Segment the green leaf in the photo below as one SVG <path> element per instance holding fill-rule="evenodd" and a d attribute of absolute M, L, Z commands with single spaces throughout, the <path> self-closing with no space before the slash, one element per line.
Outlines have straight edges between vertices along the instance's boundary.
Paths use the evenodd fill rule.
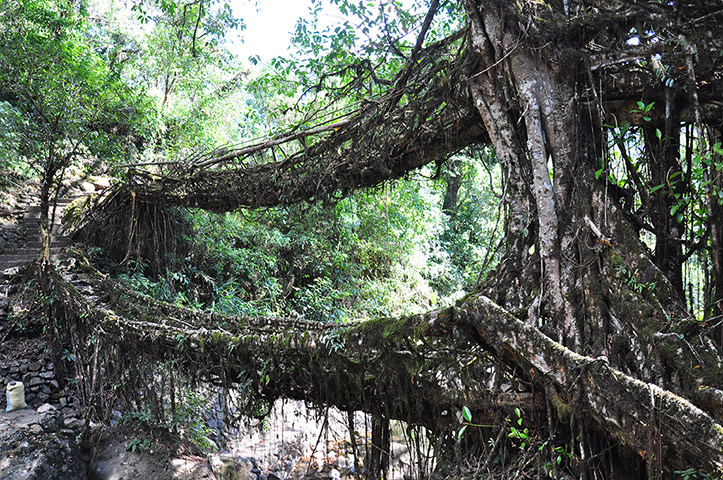
<path fill-rule="evenodd" d="M 461 439 L 464 434 L 466 430 L 469 425 L 464 425 L 459 431 L 457 437 L 458 440 Z"/>
<path fill-rule="evenodd" d="M 468 422 L 472 422 L 472 415 L 470 410 L 467 406 L 463 406 L 462 408 L 462 412 L 464 419 Z"/>

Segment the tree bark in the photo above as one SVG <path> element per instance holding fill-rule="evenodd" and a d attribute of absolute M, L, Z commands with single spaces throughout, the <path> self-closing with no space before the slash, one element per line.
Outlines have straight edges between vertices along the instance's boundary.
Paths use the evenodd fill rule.
<path fill-rule="evenodd" d="M 445 175 L 446 187 L 442 207 L 442 212 L 446 214 L 449 218 L 451 223 L 454 223 L 459 209 L 458 200 L 458 195 L 462 182 L 462 177 L 458 170 L 460 163 L 458 160 L 449 160 L 445 167 Z"/>

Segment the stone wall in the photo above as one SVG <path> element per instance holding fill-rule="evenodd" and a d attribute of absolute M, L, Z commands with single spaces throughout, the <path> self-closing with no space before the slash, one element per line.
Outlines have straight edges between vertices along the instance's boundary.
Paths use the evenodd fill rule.
<path fill-rule="evenodd" d="M 0 405 L 4 411 L 7 401 L 5 393 L 7 384 L 13 381 L 22 381 L 25 386 L 25 401 L 32 408 L 36 408 L 45 403 L 49 403 L 59 408 L 64 415 L 73 414 L 73 395 L 65 389 L 60 389 L 54 372 L 52 363 L 47 359 L 37 360 L 20 359 L 8 362 L 4 358 L 0 363 L 0 384 L 2 388 L 2 398 Z"/>

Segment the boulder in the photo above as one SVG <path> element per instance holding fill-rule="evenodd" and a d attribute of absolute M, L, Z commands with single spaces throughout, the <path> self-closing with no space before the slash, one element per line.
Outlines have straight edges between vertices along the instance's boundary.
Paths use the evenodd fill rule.
<path fill-rule="evenodd" d="M 42 415 L 48 413 L 55 414 L 56 411 L 57 413 L 57 409 L 55 406 L 46 403 L 42 405 L 37 409 L 37 413 Z"/>
<path fill-rule="evenodd" d="M 110 187 L 111 183 L 110 178 L 106 177 L 91 177 L 89 180 L 90 183 L 92 183 L 96 191 L 104 190 Z"/>
<path fill-rule="evenodd" d="M 222 480 L 255 480 L 259 474 L 252 472 L 258 467 L 253 467 L 250 471 L 246 462 L 238 462 L 228 458 L 224 458 L 222 461 L 218 477 Z"/>

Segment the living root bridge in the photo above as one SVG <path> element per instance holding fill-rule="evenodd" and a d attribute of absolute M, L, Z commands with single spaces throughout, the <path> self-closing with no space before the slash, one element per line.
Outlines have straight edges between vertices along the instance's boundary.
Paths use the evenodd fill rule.
<path fill-rule="evenodd" d="M 230 150 L 220 149 L 184 162 L 168 162 L 169 172 L 158 175 L 131 168 L 126 186 L 140 202 L 174 206 L 197 207 L 216 212 L 232 211 L 240 207 L 270 207 L 308 201 L 338 198 L 356 189 L 375 186 L 383 182 L 401 177 L 413 170 L 432 162 L 442 163 L 451 155 L 470 145 L 489 145 L 489 138 L 466 87 L 469 65 L 466 57 L 459 54 L 462 31 L 424 48 L 406 70 L 398 75 L 389 91 L 376 97 L 364 99 L 356 110 L 343 117 L 305 129 L 299 128 L 258 144 Z M 285 150 L 274 150 L 284 144 Z"/>
<path fill-rule="evenodd" d="M 330 139 L 284 161 L 216 170 L 212 169 L 191 170 L 177 174 L 160 176 L 141 171 L 134 171 L 124 188 L 132 191 L 138 202 L 172 206 L 199 207 L 209 211 L 220 212 L 232 211 L 240 207 L 258 208 L 292 204 L 303 201 L 334 198 L 360 188 L 372 187 L 389 180 L 398 178 L 415 169 L 434 161 L 441 161 L 451 154 L 473 144 L 484 143 L 486 135 L 480 124 L 478 115 L 471 110 L 453 112 L 449 111 L 425 125 L 420 131 L 436 133 L 412 138 L 407 135 L 409 128 L 359 120 L 332 135 Z M 351 140 L 353 136 L 368 134 L 368 138 L 362 141 Z M 421 121 L 415 118 L 397 118 L 402 123 Z M 404 135 L 396 135 L 402 127 L 407 129 Z"/>
<path fill-rule="evenodd" d="M 159 302 L 134 292 L 97 273 L 77 275 L 72 284 L 56 273 L 52 279 L 71 329 L 82 323 L 92 336 L 118 352 L 141 351 L 146 358 L 174 360 L 177 365 L 210 381 L 230 387 L 240 378 L 250 379 L 253 393 L 267 401 L 282 397 L 306 400 L 319 405 L 333 405 L 345 410 L 360 410 L 426 426 L 437 432 L 453 431 L 460 427 L 454 415 L 465 404 L 475 411 L 491 413 L 520 394 L 495 394 L 486 388 L 489 378 L 482 357 L 492 358 L 500 367 L 524 375 L 539 387 L 534 390 L 558 408 L 558 415 L 588 415 L 622 444 L 645 457 L 652 447 L 650 438 L 660 439 L 664 469 L 671 471 L 695 465 L 720 470 L 723 466 L 723 428 L 715 419 L 686 400 L 655 385 L 632 378 L 611 367 L 605 359 L 581 356 L 550 339 L 533 326 L 525 324 L 483 295 L 471 295 L 454 307 L 407 318 L 380 319 L 353 325 L 327 325 L 287 318 L 240 318 L 207 313 Z M 542 398 L 522 397 L 528 408 L 540 407 Z"/>

